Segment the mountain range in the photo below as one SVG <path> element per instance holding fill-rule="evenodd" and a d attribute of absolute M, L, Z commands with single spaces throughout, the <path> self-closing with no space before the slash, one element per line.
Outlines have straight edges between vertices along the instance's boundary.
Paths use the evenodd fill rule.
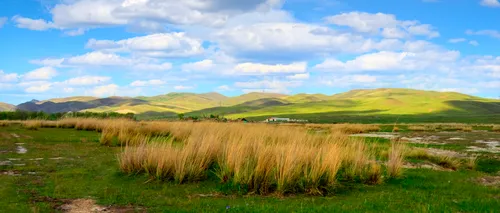
<path fill-rule="evenodd" d="M 173 117 L 180 113 L 188 115 L 216 114 L 231 118 L 237 118 L 244 117 L 258 120 L 267 117 L 276 116 L 306 119 L 317 122 L 342 121 L 376 122 L 405 121 L 428 121 L 458 121 L 462 120 L 484 122 L 496 122 L 500 114 L 500 100 L 488 99 L 452 92 L 441 92 L 406 89 L 363 89 L 355 90 L 330 96 L 322 94 L 303 94 L 289 95 L 270 93 L 250 93 L 234 97 L 228 97 L 218 93 L 171 93 L 149 97 L 142 96 L 136 97 L 115 97 L 101 98 L 82 96 L 52 99 L 42 101 L 34 100 L 14 106 L 9 104 L 0 103 L 0 111 L 6 111 L 16 109 L 30 111 L 42 111 L 50 113 L 74 111 L 133 113 L 143 118 Z"/>

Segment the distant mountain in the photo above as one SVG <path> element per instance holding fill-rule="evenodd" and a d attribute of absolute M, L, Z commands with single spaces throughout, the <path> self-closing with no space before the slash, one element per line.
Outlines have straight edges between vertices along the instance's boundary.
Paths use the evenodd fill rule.
<path fill-rule="evenodd" d="M 16 108 L 20 110 L 29 111 L 41 111 L 49 113 L 66 112 L 73 111 L 84 111 L 90 109 L 102 107 L 106 107 L 124 105 L 134 106 L 135 105 L 146 103 L 147 102 L 139 99 L 121 97 L 108 97 L 110 98 L 95 99 L 87 101 L 84 100 L 80 101 L 75 101 L 75 99 L 70 98 L 66 99 L 71 101 L 61 101 L 57 102 L 47 101 L 37 101 L 35 100 L 18 105 Z"/>
<path fill-rule="evenodd" d="M 207 114 L 215 114 L 233 118 L 245 117 L 259 120 L 271 116 L 278 116 L 307 119 L 312 121 L 325 122 L 341 122 L 343 119 L 347 121 L 360 117 L 378 122 L 393 121 L 403 122 L 409 119 L 425 121 L 426 116 L 440 117 L 432 119 L 451 119 L 455 117 L 466 119 L 471 116 L 480 117 L 484 120 L 500 119 L 500 101 L 481 98 L 453 92 L 441 92 L 406 89 L 382 89 L 374 89 L 354 90 L 330 96 L 322 94 L 303 94 L 289 95 L 270 93 L 250 93 L 234 97 L 227 97 L 218 93 L 171 93 L 149 97 L 119 97 L 99 98 L 83 96 L 53 99 L 42 101 L 35 100 L 18 105 L 17 109 L 32 111 L 56 112 L 79 111 L 132 113 L 144 115 L 149 118 L 164 117 L 174 117 L 179 113 L 196 116 Z M 12 106 L 3 108 L 12 109 Z"/>
<path fill-rule="evenodd" d="M 0 103 L 0 111 L 11 111 L 15 110 L 16 107 L 13 105 L 1 102 Z"/>

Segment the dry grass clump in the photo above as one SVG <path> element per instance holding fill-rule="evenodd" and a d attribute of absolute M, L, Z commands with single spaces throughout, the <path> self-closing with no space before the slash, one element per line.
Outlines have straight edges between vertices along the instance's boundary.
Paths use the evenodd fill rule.
<path fill-rule="evenodd" d="M 408 126 L 408 130 L 415 131 L 436 131 L 436 126 L 432 124 L 428 124 L 424 125 L 410 125 Z"/>
<path fill-rule="evenodd" d="M 464 165 L 467 169 L 474 170 L 476 169 L 477 165 L 477 157 L 473 156 L 475 157 L 470 157 L 465 159 Z"/>
<path fill-rule="evenodd" d="M 371 149 L 360 139 L 353 139 L 338 131 L 328 135 L 309 134 L 304 128 L 289 126 L 272 126 L 260 124 L 185 123 L 164 123 L 160 122 L 153 125 L 147 124 L 140 124 L 143 129 L 138 132 L 148 130 L 154 132 L 161 127 L 171 136 L 168 142 L 142 142 L 135 146 L 127 146 L 119 156 L 119 162 L 121 170 L 126 173 L 137 173 L 144 172 L 153 177 L 164 180 L 173 180 L 180 183 L 205 179 L 208 172 L 214 172 L 219 179 L 223 183 L 244 187 L 250 192 L 261 194 L 267 194 L 273 192 L 280 194 L 291 193 L 305 193 L 317 195 L 325 193 L 338 182 L 340 177 L 372 184 L 378 184 L 382 182 L 382 167 L 376 163 Z M 112 134 L 105 128 L 102 135 Z"/>
<path fill-rule="evenodd" d="M 405 148 L 404 144 L 396 141 L 394 143 L 393 141 L 390 149 L 387 166 L 388 173 L 389 177 L 394 178 L 396 178 L 401 177 L 402 173 L 402 169 L 404 162 L 404 152 Z"/>
<path fill-rule="evenodd" d="M 12 123 L 10 121 L 6 121 L 0 120 L 0 127 L 3 127 L 8 126 Z"/>
<path fill-rule="evenodd" d="M 42 127 L 42 122 L 44 121 L 40 120 L 26 120 L 28 121 L 23 121 L 22 124 L 23 127 L 29 130 L 37 130 Z"/>
<path fill-rule="evenodd" d="M 495 125 L 492 127 L 492 131 L 499 132 L 500 132 L 500 125 Z"/>
<path fill-rule="evenodd" d="M 440 126 L 441 129 L 445 131 L 460 131 L 469 132 L 473 130 L 473 127 L 469 125 L 457 123 L 453 124 L 445 124 Z"/>
<path fill-rule="evenodd" d="M 287 127 L 304 127 L 304 125 L 307 129 L 322 130 L 328 130 L 332 132 L 341 132 L 347 134 L 367 133 L 368 132 L 380 131 L 380 127 L 378 125 L 368 124 L 304 124 L 306 125 L 300 124 L 302 125 L 290 125 Z"/>
<path fill-rule="evenodd" d="M 476 164 L 476 158 L 469 158 L 462 160 L 459 158 L 443 155 L 435 155 L 431 154 L 426 150 L 422 148 L 413 148 L 413 149 L 406 151 L 405 157 L 408 158 L 423 160 L 427 160 L 440 166 L 444 168 L 453 169 L 451 170 L 456 170 L 462 166 L 463 164 L 466 168 L 470 169 L 474 169 Z"/>

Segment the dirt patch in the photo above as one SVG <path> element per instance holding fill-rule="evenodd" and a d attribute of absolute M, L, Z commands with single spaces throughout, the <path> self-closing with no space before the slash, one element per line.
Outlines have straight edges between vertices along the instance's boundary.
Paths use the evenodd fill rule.
<path fill-rule="evenodd" d="M 94 200 L 90 199 L 76 199 L 78 200 L 73 200 L 66 203 L 56 208 L 56 209 L 64 212 L 73 213 L 97 213 L 101 212 L 120 213 L 124 213 L 140 211 L 142 210 L 131 207 L 113 207 L 107 206 L 109 207 L 97 205 Z"/>
<path fill-rule="evenodd" d="M 439 149 L 431 148 L 427 148 L 428 153 L 434 155 L 446 156 L 456 158 L 467 158 L 467 155 L 463 153 L 461 153 L 449 150 Z"/>
<path fill-rule="evenodd" d="M 500 187 L 500 176 L 484 176 L 486 177 L 481 177 L 476 180 L 479 184 L 487 186 L 491 186 Z"/>
<path fill-rule="evenodd" d="M 21 176 L 21 172 L 19 171 L 13 170 L 15 171 L 4 171 L 0 172 L 1 175 L 14 176 Z"/>
<path fill-rule="evenodd" d="M 481 147 L 477 146 L 469 146 L 467 147 L 467 151 L 472 152 L 481 152 L 496 153 L 500 153 L 500 143 L 499 141 L 491 140 L 477 140 L 474 142 L 482 145 Z"/>
<path fill-rule="evenodd" d="M 405 165 L 404 163 L 403 168 L 412 169 L 419 169 L 423 168 L 426 169 L 430 169 L 438 171 L 453 171 L 452 169 L 444 168 L 440 166 L 429 162 L 421 163 L 415 163 L 405 162 Z"/>
<path fill-rule="evenodd" d="M 23 146 L 22 145 L 18 145 L 17 144 L 16 153 L 21 154 L 26 154 L 28 150 Z"/>
<path fill-rule="evenodd" d="M 438 136 L 431 135 L 431 136 L 413 137 L 402 137 L 401 140 L 409 143 L 424 144 L 428 144 L 443 145 L 447 143 L 442 142 L 436 142 L 441 138 Z"/>

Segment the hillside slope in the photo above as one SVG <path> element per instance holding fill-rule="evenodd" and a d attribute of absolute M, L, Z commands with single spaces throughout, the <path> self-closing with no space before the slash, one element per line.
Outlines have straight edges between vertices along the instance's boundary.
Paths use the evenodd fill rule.
<path fill-rule="evenodd" d="M 357 90 L 339 94 L 332 96 L 330 100 L 315 102 L 298 103 L 281 106 L 271 106 L 248 112 L 233 114 L 228 116 L 233 118 L 242 117 L 255 117 L 261 119 L 270 116 L 283 116 L 309 119 L 314 121 L 317 120 L 327 120 L 333 116 L 356 116 L 361 117 L 365 116 L 379 117 L 383 116 L 395 118 L 402 116 L 440 116 L 444 117 L 461 116 L 465 118 L 468 116 L 479 116 L 496 115 L 500 114 L 500 102 L 457 93 L 427 91 L 404 89 L 377 89 L 373 90 Z"/>
<path fill-rule="evenodd" d="M 0 111 L 11 111 L 15 110 L 15 106 L 13 105 L 1 102 L 0 103 Z"/>

